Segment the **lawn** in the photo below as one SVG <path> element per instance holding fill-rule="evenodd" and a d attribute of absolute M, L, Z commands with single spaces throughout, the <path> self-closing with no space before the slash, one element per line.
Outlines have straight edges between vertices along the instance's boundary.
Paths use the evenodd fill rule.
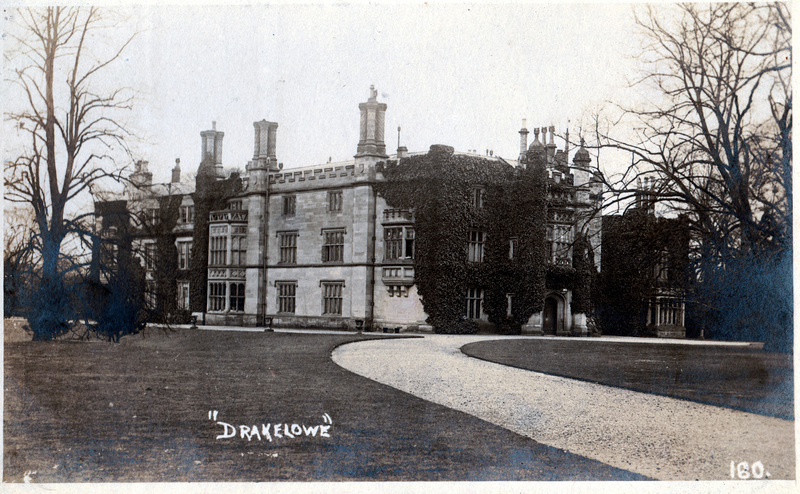
<path fill-rule="evenodd" d="M 5 344 L 4 482 L 20 482 L 27 471 L 34 482 L 175 481 L 445 480 L 523 480 L 638 479 L 643 477 L 544 445 L 469 415 L 428 402 L 348 372 L 330 361 L 330 352 L 339 344 L 368 336 L 225 332 L 182 330 L 174 333 L 127 337 L 120 344 L 63 341 L 50 343 L 14 342 Z M 229 430 L 217 421 L 237 426 L 237 437 L 216 439 Z M 250 429 L 250 440 L 241 437 L 240 425 L 257 426 L 258 437 Z M 270 442 L 261 426 L 269 424 Z M 305 425 L 309 432 L 296 433 Z"/>
<path fill-rule="evenodd" d="M 794 420 L 792 355 L 765 352 L 754 347 L 604 342 L 591 339 L 507 339 L 473 343 L 462 347 L 462 352 L 470 356 L 515 367 L 640 391 L 679 398 Z"/>

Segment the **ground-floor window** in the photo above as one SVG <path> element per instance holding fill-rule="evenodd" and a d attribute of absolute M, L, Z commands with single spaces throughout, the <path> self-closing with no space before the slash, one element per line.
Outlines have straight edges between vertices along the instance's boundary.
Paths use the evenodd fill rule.
<path fill-rule="evenodd" d="M 467 289 L 466 300 L 466 313 L 465 315 L 467 319 L 480 319 L 482 310 L 483 296 L 484 294 L 482 289 L 475 287 L 470 287 Z"/>
<path fill-rule="evenodd" d="M 278 312 L 283 313 L 295 313 L 296 293 L 296 282 L 276 282 L 278 294 Z"/>
<path fill-rule="evenodd" d="M 209 282 L 209 311 L 224 311 L 226 304 L 226 283 L 222 282 Z"/>
<path fill-rule="evenodd" d="M 151 310 L 155 310 L 157 301 L 157 285 L 156 281 L 152 280 L 147 280 L 145 286 L 145 302 L 147 309 Z"/>
<path fill-rule="evenodd" d="M 230 283 L 230 310 L 240 312 L 244 311 L 245 297 L 245 283 Z"/>
<path fill-rule="evenodd" d="M 344 283 L 342 282 L 322 282 L 323 304 L 323 314 L 330 315 L 342 315 L 342 294 Z"/>
<path fill-rule="evenodd" d="M 189 310 L 189 282 L 185 282 L 179 281 L 177 284 L 177 303 L 178 309 L 183 310 Z"/>

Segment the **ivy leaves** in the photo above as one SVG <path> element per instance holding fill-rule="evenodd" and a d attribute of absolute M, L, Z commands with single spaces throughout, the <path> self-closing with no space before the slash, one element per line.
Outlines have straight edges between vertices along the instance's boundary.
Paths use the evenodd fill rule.
<path fill-rule="evenodd" d="M 476 321 L 466 319 L 466 292 L 469 287 L 483 289 L 484 299 L 483 308 L 489 319 L 503 332 L 517 332 L 533 313 L 542 310 L 545 285 L 544 243 L 546 232 L 546 175 L 543 164 L 526 168 L 515 168 L 501 160 L 457 154 L 448 146 L 434 145 L 426 155 L 413 156 L 386 163 L 383 169 L 384 181 L 377 184 L 377 191 L 391 207 L 415 210 L 417 240 L 415 266 L 415 280 L 430 324 L 440 333 L 471 333 L 478 330 Z M 481 246 L 483 262 L 469 261 L 467 244 L 471 232 L 481 232 Z M 510 242 L 513 237 L 519 251 L 510 256 Z M 508 317 L 508 295 L 512 295 L 511 317 Z"/>

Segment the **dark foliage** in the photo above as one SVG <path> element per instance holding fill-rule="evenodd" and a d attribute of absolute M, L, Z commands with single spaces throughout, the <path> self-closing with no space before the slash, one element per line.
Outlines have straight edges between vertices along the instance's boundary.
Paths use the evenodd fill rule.
<path fill-rule="evenodd" d="M 139 333 L 145 328 L 148 316 L 145 306 L 145 273 L 137 259 L 128 250 L 120 255 L 119 269 L 115 270 L 108 284 L 104 286 L 106 293 L 97 319 L 96 334 L 102 338 L 117 343 L 122 336 Z"/>
<path fill-rule="evenodd" d="M 235 171 L 228 179 L 218 179 L 214 173 L 214 165 L 209 155 L 201 163 L 198 169 L 194 199 L 195 205 L 193 239 L 189 277 L 190 287 L 190 309 L 194 312 L 204 312 L 206 308 L 209 229 L 209 213 L 214 210 L 224 209 L 226 200 L 242 191 L 242 184 L 239 174 Z"/>
<path fill-rule="evenodd" d="M 468 287 L 484 289 L 484 311 L 501 332 L 517 332 L 533 313 L 542 310 L 544 289 L 544 241 L 546 233 L 546 177 L 542 159 L 537 166 L 515 169 L 505 162 L 472 156 L 456 155 L 451 147 L 434 145 L 426 155 L 408 157 L 396 162 L 388 162 L 383 171 L 385 180 L 377 185 L 378 193 L 393 207 L 413 210 L 415 214 L 416 243 L 415 280 L 430 324 L 440 333 L 474 333 L 478 328 L 476 321 L 465 319 L 466 295 Z M 485 233 L 483 262 L 469 262 L 467 245 L 471 230 Z M 517 238 L 517 251 L 513 259 L 509 259 L 509 241 Z M 477 207 L 473 200 L 478 189 L 484 190 L 482 206 Z M 512 315 L 507 317 L 507 294 L 512 296 Z"/>
<path fill-rule="evenodd" d="M 599 321 L 604 334 L 630 335 L 639 336 L 647 334 L 647 313 L 649 300 L 654 297 L 658 288 L 673 289 L 684 292 L 688 289 L 688 249 L 689 245 L 688 232 L 683 219 L 658 218 L 644 210 L 634 209 L 621 216 L 604 217 L 603 232 L 603 268 L 598 277 L 598 289 L 595 293 L 598 306 Z M 667 280 L 657 279 L 662 269 L 668 270 Z"/>

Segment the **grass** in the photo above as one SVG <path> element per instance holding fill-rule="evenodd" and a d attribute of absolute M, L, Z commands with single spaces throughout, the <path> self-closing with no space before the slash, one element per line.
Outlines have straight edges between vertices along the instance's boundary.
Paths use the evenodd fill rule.
<path fill-rule="evenodd" d="M 338 345 L 368 336 L 223 332 L 183 330 L 175 333 L 128 337 L 118 344 L 98 342 L 18 342 L 5 344 L 4 482 L 19 482 L 29 470 L 34 482 L 412 480 L 526 480 L 639 479 L 643 477 L 544 445 L 469 415 L 428 402 L 348 372 L 332 363 L 329 353 Z M 275 438 L 273 442 L 236 438 L 216 440 L 223 429 L 208 418 L 209 410 L 218 410 L 218 420 L 235 425 L 271 423 L 322 424 L 325 412 L 332 418 L 331 437 Z"/>
<path fill-rule="evenodd" d="M 684 399 L 794 420 L 792 355 L 772 353 L 749 347 L 607 342 L 587 340 L 509 339 L 473 343 L 462 347 L 462 352 L 470 356 L 515 367 L 640 391 Z"/>

